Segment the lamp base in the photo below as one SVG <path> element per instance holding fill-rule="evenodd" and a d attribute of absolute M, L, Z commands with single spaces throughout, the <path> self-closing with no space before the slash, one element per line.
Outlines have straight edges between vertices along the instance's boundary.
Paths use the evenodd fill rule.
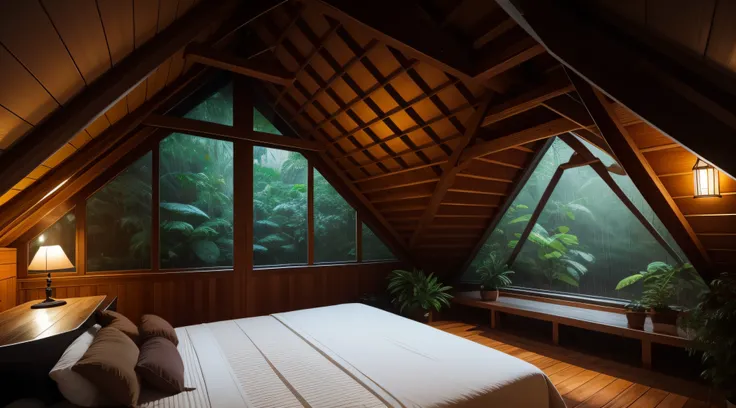
<path fill-rule="evenodd" d="M 64 300 L 56 300 L 51 298 L 47 298 L 47 299 L 39 303 L 35 304 L 31 306 L 31 309 L 35 309 L 50 308 L 65 305 L 67 302 Z"/>

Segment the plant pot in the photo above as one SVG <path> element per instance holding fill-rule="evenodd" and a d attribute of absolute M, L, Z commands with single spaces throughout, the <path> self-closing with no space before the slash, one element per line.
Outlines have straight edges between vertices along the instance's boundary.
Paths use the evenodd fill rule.
<path fill-rule="evenodd" d="M 637 330 L 643 330 L 646 320 L 647 315 L 646 312 L 627 311 L 626 314 L 628 325 L 629 328 Z"/>
<path fill-rule="evenodd" d="M 497 301 L 499 296 L 499 291 L 497 290 L 480 290 L 480 296 L 482 300 L 487 301 Z"/>
<path fill-rule="evenodd" d="M 650 310 L 650 316 L 652 320 L 654 332 L 673 335 L 677 335 L 677 322 L 679 315 L 679 311 L 670 309 L 664 310 Z"/>
<path fill-rule="evenodd" d="M 413 310 L 407 314 L 407 318 L 408 317 L 413 320 L 422 323 L 427 323 L 431 321 L 431 312 L 421 309 L 415 309 Z"/>

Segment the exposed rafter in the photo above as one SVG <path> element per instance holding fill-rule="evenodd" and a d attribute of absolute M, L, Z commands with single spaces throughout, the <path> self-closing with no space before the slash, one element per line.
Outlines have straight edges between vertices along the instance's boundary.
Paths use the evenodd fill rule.
<path fill-rule="evenodd" d="M 151 114 L 143 121 L 143 125 L 166 130 L 207 137 L 214 137 L 231 139 L 236 140 L 245 140 L 270 147 L 291 149 L 301 151 L 314 151 L 318 152 L 324 150 L 324 146 L 318 142 L 306 140 L 285 136 L 275 135 L 254 130 L 244 130 L 221 124 L 171 116 Z"/>
<path fill-rule="evenodd" d="M 467 163 L 473 159 L 497 152 L 509 149 L 532 142 L 545 139 L 575 130 L 580 128 L 578 125 L 564 118 L 560 118 L 511 134 L 496 138 L 492 140 L 478 143 L 466 149 L 462 154 L 460 158 L 460 163 Z"/>
<path fill-rule="evenodd" d="M 251 60 L 233 55 L 225 51 L 211 49 L 201 46 L 194 46 L 190 45 L 185 52 L 185 57 L 190 61 L 232 72 L 238 74 L 285 86 L 291 85 L 294 81 L 294 77 L 280 65 L 268 60 L 258 59 Z"/>
<path fill-rule="evenodd" d="M 435 188 L 430 201 L 422 216 L 416 229 L 410 240 L 410 247 L 413 247 L 419 237 L 433 220 L 436 215 L 440 205 L 446 194 L 454 182 L 457 174 L 460 170 L 459 164 L 461 156 L 466 147 L 477 137 L 478 131 L 481 127 L 482 122 L 491 106 L 492 95 L 488 95 L 469 119 L 468 123 L 465 127 L 465 133 L 462 139 L 456 144 L 455 149 L 446 163 L 442 165 L 442 174 L 440 179 Z"/>
<path fill-rule="evenodd" d="M 161 33 L 135 51 L 88 86 L 84 92 L 71 100 L 63 109 L 59 109 L 31 133 L 25 137 L 14 146 L 12 154 L 5 154 L 0 162 L 0 194 L 3 194 L 80 132 L 146 77 L 174 53 L 181 49 L 207 29 L 215 22 L 223 20 L 231 13 L 236 5 L 235 1 L 225 0 L 213 2 L 203 2 L 193 8 L 184 16 L 173 23 Z M 258 16 L 272 7 L 271 3 L 266 9 L 255 9 L 264 4 L 253 4 L 252 17 Z"/>
<path fill-rule="evenodd" d="M 525 30 L 543 44 L 553 56 L 615 100 L 630 109 L 658 129 L 733 177 L 736 173 L 736 163 L 733 159 L 733 153 L 736 149 L 736 115 L 732 108 L 736 103 L 736 96 L 726 93 L 724 87 L 718 87 L 709 77 L 724 78 L 723 74 L 701 63 L 699 72 L 691 72 L 675 59 L 633 43 L 614 32 L 611 28 L 567 2 L 496 0 Z"/>
<path fill-rule="evenodd" d="M 571 73 L 570 77 L 587 109 L 612 150 L 631 179 L 694 266 L 706 278 L 710 278 L 712 272 L 708 254 L 688 222 L 651 167 L 632 139 L 625 127 L 620 124 L 610 104 L 606 101 L 605 96 L 595 89 L 584 79 Z"/>

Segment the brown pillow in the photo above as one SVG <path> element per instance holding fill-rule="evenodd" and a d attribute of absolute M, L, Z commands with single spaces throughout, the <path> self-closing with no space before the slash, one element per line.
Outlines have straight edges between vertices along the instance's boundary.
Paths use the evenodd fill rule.
<path fill-rule="evenodd" d="M 138 347 L 127 335 L 112 327 L 108 326 L 100 330 L 83 356 L 71 369 L 89 381 L 114 405 L 133 406 L 137 404 L 140 391 L 140 387 L 135 370 L 139 355 Z"/>
<path fill-rule="evenodd" d="M 175 394 L 187 390 L 184 385 L 184 365 L 181 357 L 175 345 L 167 339 L 162 337 L 152 337 L 145 342 L 142 346 L 135 370 L 139 375 L 143 383 L 153 388 L 168 394 Z"/>
<path fill-rule="evenodd" d="M 164 319 L 158 316 L 150 314 L 142 315 L 139 331 L 141 339 L 141 342 L 145 342 L 149 339 L 155 337 L 162 337 L 167 339 L 172 342 L 176 346 L 179 342 L 175 329 Z"/>
<path fill-rule="evenodd" d="M 139 332 L 137 326 L 130 320 L 122 314 L 112 311 L 107 310 L 98 312 L 97 319 L 102 327 L 113 327 L 119 330 L 128 336 L 134 343 L 139 344 Z"/>

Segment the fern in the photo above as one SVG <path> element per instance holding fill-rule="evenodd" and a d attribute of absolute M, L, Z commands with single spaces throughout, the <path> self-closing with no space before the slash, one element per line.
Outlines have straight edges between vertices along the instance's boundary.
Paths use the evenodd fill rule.
<path fill-rule="evenodd" d="M 161 208 L 176 214 L 186 216 L 193 216 L 205 218 L 209 219 L 210 217 L 204 212 L 200 209 L 192 205 L 179 203 L 165 202 L 161 202 L 160 205 Z"/>

